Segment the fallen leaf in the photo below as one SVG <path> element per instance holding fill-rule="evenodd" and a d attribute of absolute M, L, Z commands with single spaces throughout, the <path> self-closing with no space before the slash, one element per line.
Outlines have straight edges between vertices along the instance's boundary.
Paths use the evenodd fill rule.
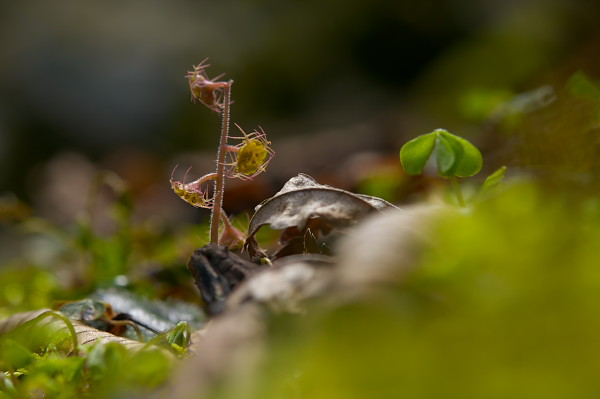
<path fill-rule="evenodd" d="M 262 226 L 267 225 L 276 230 L 284 230 L 282 244 L 290 243 L 294 238 L 302 238 L 307 233 L 306 227 L 309 223 L 320 226 L 317 232 L 311 230 L 311 234 L 316 234 L 320 231 L 327 233 L 331 230 L 341 231 L 355 224 L 361 219 L 372 212 L 380 211 L 396 207 L 390 203 L 380 198 L 357 194 L 325 185 L 318 184 L 312 177 L 304 174 L 299 174 L 288 181 L 279 192 L 256 207 L 256 211 L 250 222 L 248 237 L 245 244 L 245 248 L 253 258 L 267 256 L 259 247 L 255 235 Z"/>
<path fill-rule="evenodd" d="M 62 313 L 48 309 L 40 309 L 40 310 L 18 313 L 0 321 L 0 335 L 8 334 L 19 328 L 23 328 L 27 327 L 39 329 L 44 328 L 58 335 L 65 332 L 69 328 L 64 321 L 56 317 L 47 317 L 34 324 L 26 327 L 26 323 L 30 322 L 48 312 L 62 314 Z M 78 345 L 89 345 L 99 343 L 115 342 L 121 344 L 129 350 L 138 351 L 149 346 L 148 344 L 122 337 L 116 336 L 107 332 L 101 331 L 76 320 L 70 320 L 74 329 Z M 174 357 L 171 352 L 152 345 L 154 347 L 165 352 Z M 71 345 L 68 352 L 72 352 L 76 349 Z"/>

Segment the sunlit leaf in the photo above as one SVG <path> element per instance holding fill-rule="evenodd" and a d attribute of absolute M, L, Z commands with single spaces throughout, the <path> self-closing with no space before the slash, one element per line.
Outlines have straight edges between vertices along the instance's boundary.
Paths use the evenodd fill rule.
<path fill-rule="evenodd" d="M 403 146 L 400 152 L 401 163 L 408 174 L 418 174 L 422 173 L 424 167 L 434 151 L 436 155 L 438 174 L 444 177 L 468 177 L 480 172 L 482 165 L 482 157 L 480 151 L 472 144 L 468 141 L 458 136 L 452 134 L 442 129 L 438 129 L 430 133 L 418 137 L 410 141 Z"/>
<path fill-rule="evenodd" d="M 481 194 L 487 193 L 492 190 L 500 184 L 503 180 L 505 176 L 507 170 L 507 166 L 502 166 L 487 177 L 485 181 L 484 181 L 480 190 Z"/>
<path fill-rule="evenodd" d="M 439 134 L 440 130 L 436 131 L 437 136 L 436 149 L 436 157 L 438 172 L 441 176 L 448 177 L 453 176 L 456 169 L 462 156 L 464 151 L 460 143 L 455 140 L 452 136 L 448 135 Z"/>
<path fill-rule="evenodd" d="M 446 139 L 450 144 L 451 149 L 453 150 L 456 163 L 451 169 L 451 176 L 466 177 L 473 176 L 481 170 L 483 162 L 481 153 L 475 146 L 465 139 L 450 133 L 444 130 L 437 130 L 440 140 Z"/>
<path fill-rule="evenodd" d="M 177 355 L 183 355 L 185 354 L 190 343 L 191 335 L 192 332 L 189 323 L 183 321 L 178 323 L 174 328 L 166 333 L 166 339 L 171 348 L 174 350 Z"/>
<path fill-rule="evenodd" d="M 416 175 L 422 173 L 424 167 L 431 155 L 436 143 L 437 136 L 435 132 L 432 132 L 418 137 L 408 142 L 401 148 L 400 155 L 401 163 L 407 174 L 412 175 Z"/>

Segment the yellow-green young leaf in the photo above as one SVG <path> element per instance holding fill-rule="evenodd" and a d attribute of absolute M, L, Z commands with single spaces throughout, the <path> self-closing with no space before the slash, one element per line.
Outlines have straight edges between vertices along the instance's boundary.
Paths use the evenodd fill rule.
<path fill-rule="evenodd" d="M 442 169 L 439 164 L 440 160 L 439 154 L 442 144 L 438 149 L 438 169 L 441 175 L 447 177 L 455 176 L 462 177 L 469 177 L 475 175 L 481 170 L 483 162 L 481 153 L 475 146 L 465 139 L 450 133 L 442 129 L 435 130 L 441 140 L 438 141 L 441 145 L 445 140 L 448 144 L 443 146 L 447 149 L 454 151 L 454 163 L 448 169 Z"/>
<path fill-rule="evenodd" d="M 479 172 L 482 166 L 482 156 L 478 149 L 468 141 L 452 134 L 443 129 L 437 129 L 432 132 L 418 137 L 408 142 L 401 148 L 400 155 L 401 162 L 407 174 L 420 174 L 435 149 L 437 164 L 438 174 L 443 177 L 469 177 Z"/>
<path fill-rule="evenodd" d="M 494 172 L 487 177 L 481 186 L 480 193 L 486 193 L 495 188 L 504 178 L 507 170 L 507 166 L 502 166 Z"/>
<path fill-rule="evenodd" d="M 186 348 L 189 344 L 191 333 L 191 329 L 189 324 L 185 321 L 181 321 L 171 330 L 167 332 L 167 340 L 170 345 L 176 344 L 180 347 Z"/>
<path fill-rule="evenodd" d="M 420 174 L 431 155 L 436 143 L 436 136 L 435 132 L 430 133 L 419 136 L 403 145 L 400 152 L 400 159 L 403 167 L 407 174 L 412 175 Z"/>

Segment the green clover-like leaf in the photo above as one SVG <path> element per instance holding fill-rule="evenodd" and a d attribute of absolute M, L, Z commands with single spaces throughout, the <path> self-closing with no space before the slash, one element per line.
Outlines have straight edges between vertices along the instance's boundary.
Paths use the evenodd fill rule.
<path fill-rule="evenodd" d="M 407 174 L 412 175 L 416 175 L 421 173 L 426 163 L 430 157 L 435 146 L 437 136 L 434 131 L 431 133 L 419 136 L 408 142 L 401 148 L 400 155 L 401 163 Z"/>
<path fill-rule="evenodd" d="M 451 177 L 455 175 L 455 171 L 458 167 L 462 158 L 464 151 L 463 147 L 460 142 L 456 140 L 454 136 L 446 134 L 442 134 L 446 131 L 436 130 L 435 132 L 437 136 L 436 147 L 436 157 L 438 173 L 440 176 L 447 177 Z"/>
<path fill-rule="evenodd" d="M 442 129 L 438 129 L 430 133 L 418 137 L 410 141 L 403 146 L 400 152 L 401 162 L 407 174 L 420 174 L 435 149 L 438 172 L 439 175 L 445 177 L 467 177 L 472 176 L 480 171 L 482 166 L 482 157 L 480 151 L 472 144 L 468 141 L 458 136 L 452 134 Z"/>
<path fill-rule="evenodd" d="M 441 129 L 435 130 L 438 134 L 439 140 L 444 139 L 448 140 L 451 144 L 451 147 L 454 151 L 455 163 L 450 171 L 449 176 L 468 177 L 473 176 L 481 170 L 483 162 L 481 153 L 475 146 L 465 139 Z"/>

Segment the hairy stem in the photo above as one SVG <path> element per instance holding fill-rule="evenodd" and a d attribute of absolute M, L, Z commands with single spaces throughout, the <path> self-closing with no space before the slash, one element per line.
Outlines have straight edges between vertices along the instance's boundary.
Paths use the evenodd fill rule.
<path fill-rule="evenodd" d="M 220 143 L 217 154 L 217 167 L 215 183 L 215 199 L 211 214 L 210 227 L 210 243 L 219 244 L 219 224 L 221 216 L 224 188 L 224 167 L 228 134 L 229 130 L 230 102 L 232 81 L 231 79 L 225 88 L 224 105 L 222 115 L 222 126 L 221 130 Z"/>
<path fill-rule="evenodd" d="M 182 182 L 187 186 L 192 187 L 196 187 L 200 188 L 202 184 L 210 180 L 215 180 L 217 176 L 217 172 L 212 172 L 214 173 L 210 173 L 206 174 L 195 181 L 188 183 Z"/>
<path fill-rule="evenodd" d="M 462 193 L 458 180 L 456 176 L 452 176 L 451 179 L 452 186 L 456 196 L 459 206 L 464 207 L 466 206 Z"/>
<path fill-rule="evenodd" d="M 236 146 L 226 145 L 225 147 L 225 151 L 229 152 L 233 152 L 238 153 L 240 150 L 240 148 Z"/>

